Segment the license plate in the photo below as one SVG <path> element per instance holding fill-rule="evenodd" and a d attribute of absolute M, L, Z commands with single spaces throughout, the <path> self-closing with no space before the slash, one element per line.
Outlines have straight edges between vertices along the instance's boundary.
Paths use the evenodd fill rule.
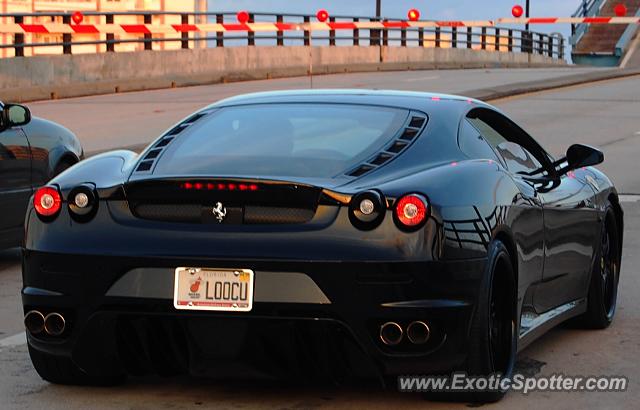
<path fill-rule="evenodd" d="M 189 310 L 222 311 L 247 312 L 252 310 L 254 271 L 246 269 L 223 269 L 178 267 L 175 272 L 174 297 L 174 305 L 176 309 Z"/>

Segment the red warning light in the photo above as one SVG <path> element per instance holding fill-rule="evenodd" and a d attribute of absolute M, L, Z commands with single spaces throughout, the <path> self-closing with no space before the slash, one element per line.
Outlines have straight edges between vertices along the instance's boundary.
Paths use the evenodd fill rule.
<path fill-rule="evenodd" d="M 420 18 L 420 11 L 416 9 L 410 9 L 408 12 L 408 19 L 411 21 L 418 21 Z"/>
<path fill-rule="evenodd" d="M 521 18 L 524 13 L 523 7 L 519 5 L 515 5 L 512 9 L 512 15 L 516 18 Z"/>
<path fill-rule="evenodd" d="M 82 23 L 84 18 L 84 14 L 79 11 L 75 11 L 72 15 L 72 17 L 71 18 L 74 23 L 78 25 Z"/>
<path fill-rule="evenodd" d="M 624 4 L 620 3 L 621 4 L 617 4 L 614 8 L 614 11 L 617 17 L 622 17 L 626 16 L 627 12 L 627 8 Z"/>
<path fill-rule="evenodd" d="M 237 12 L 237 21 L 241 24 L 245 24 L 249 22 L 250 16 L 248 12 L 244 10 Z"/>
<path fill-rule="evenodd" d="M 328 11 L 324 9 L 319 9 L 316 15 L 318 21 L 321 22 L 325 22 L 329 19 L 329 15 Z"/>

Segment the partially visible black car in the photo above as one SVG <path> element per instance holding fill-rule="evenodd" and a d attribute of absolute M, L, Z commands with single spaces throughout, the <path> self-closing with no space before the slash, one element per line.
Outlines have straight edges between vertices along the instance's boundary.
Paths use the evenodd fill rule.
<path fill-rule="evenodd" d="M 26 106 L 0 103 L 0 250 L 19 245 L 23 235 L 24 215 L 30 198 L 34 190 L 43 185 L 55 176 L 79 161 L 84 154 L 78 138 L 67 129 L 55 123 L 39 118 L 32 118 L 29 110 Z"/>

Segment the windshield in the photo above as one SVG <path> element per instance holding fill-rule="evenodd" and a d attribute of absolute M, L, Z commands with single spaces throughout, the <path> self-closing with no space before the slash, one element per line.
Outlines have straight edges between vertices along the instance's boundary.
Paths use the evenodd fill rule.
<path fill-rule="evenodd" d="M 407 110 L 373 106 L 338 104 L 261 104 L 224 108 L 207 115 L 182 131 L 170 145 L 160 159 L 154 173 L 166 175 L 232 175 L 255 176 L 333 177 L 344 173 L 367 160 L 385 147 L 405 123 L 408 115 Z"/>

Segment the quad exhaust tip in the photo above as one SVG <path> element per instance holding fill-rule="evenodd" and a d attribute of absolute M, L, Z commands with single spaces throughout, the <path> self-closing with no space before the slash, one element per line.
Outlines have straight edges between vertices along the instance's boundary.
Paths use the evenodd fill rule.
<path fill-rule="evenodd" d="M 44 328 L 47 334 L 51 336 L 60 336 L 64 331 L 66 327 L 66 322 L 64 318 L 61 314 L 53 312 L 49 314 L 45 317 Z"/>
<path fill-rule="evenodd" d="M 41 312 L 33 310 L 35 311 L 30 311 L 25 315 L 24 319 L 24 323 L 25 327 L 31 334 L 35 335 L 39 334 L 43 332 L 45 328 L 45 317 Z"/>
<path fill-rule="evenodd" d="M 382 325 L 380 329 L 380 339 L 385 345 L 392 346 L 398 345 L 402 341 L 404 333 L 402 327 L 398 324 L 394 322 L 387 322 Z"/>
<path fill-rule="evenodd" d="M 66 322 L 63 316 L 58 313 L 50 313 L 45 316 L 39 311 L 34 310 L 27 313 L 24 318 L 24 325 L 28 332 L 33 335 L 37 335 L 44 332 L 48 335 L 53 336 L 59 336 L 63 334 L 66 328 Z"/>
<path fill-rule="evenodd" d="M 407 326 L 407 337 L 411 343 L 418 345 L 424 344 L 429 340 L 430 334 L 430 330 L 427 324 L 421 321 L 414 321 Z"/>
<path fill-rule="evenodd" d="M 413 321 L 407 326 L 405 331 L 402 326 L 395 322 L 387 322 L 382 325 L 381 324 L 379 336 L 381 341 L 388 346 L 395 346 L 401 343 L 405 335 L 409 342 L 415 345 L 422 345 L 428 342 L 430 335 L 430 328 L 424 321 Z"/>

